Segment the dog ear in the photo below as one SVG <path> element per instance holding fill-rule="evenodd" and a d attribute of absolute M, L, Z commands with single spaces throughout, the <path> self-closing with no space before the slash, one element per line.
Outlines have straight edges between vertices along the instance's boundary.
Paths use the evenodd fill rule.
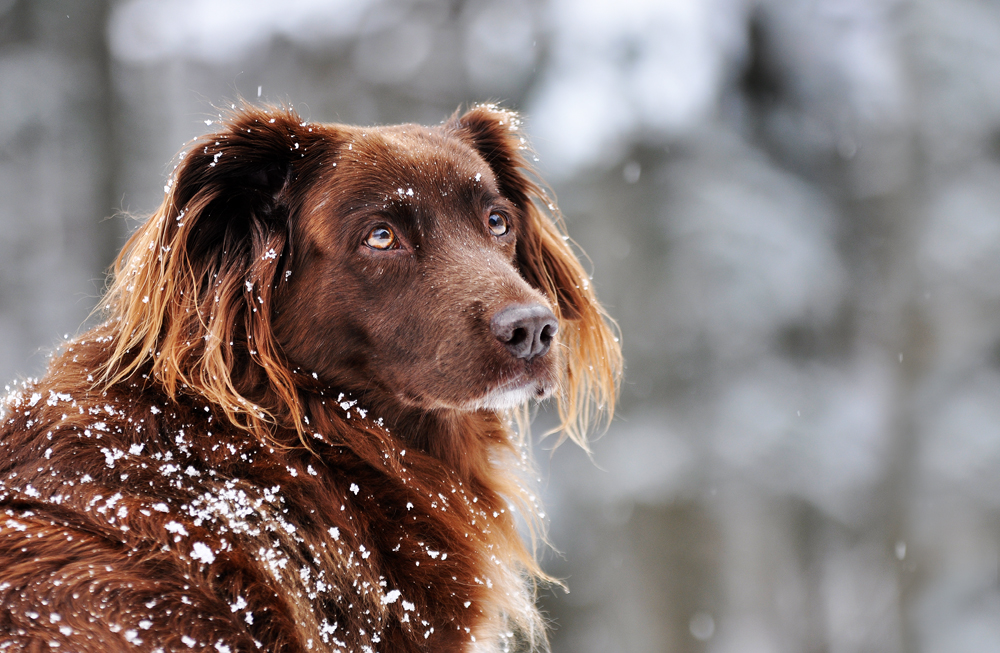
<path fill-rule="evenodd" d="M 176 169 L 160 208 L 131 238 L 116 263 L 114 279 L 104 305 L 110 318 L 120 322 L 118 338 L 103 374 L 104 381 L 113 383 L 146 368 L 171 397 L 180 389 L 200 394 L 226 411 L 232 422 L 264 435 L 290 411 L 296 415 L 294 385 L 270 328 L 271 309 L 291 261 L 297 189 L 318 149 L 318 136 L 291 110 L 245 107 L 232 111 L 218 131 L 196 141 Z"/>
<path fill-rule="evenodd" d="M 515 204 L 518 210 L 516 259 L 520 272 L 529 283 L 547 295 L 556 307 L 560 322 L 559 338 L 565 344 L 563 385 L 558 407 L 564 433 L 586 448 L 585 437 L 590 416 L 602 412 L 611 418 L 623 363 L 618 339 L 612 331 L 612 322 L 598 302 L 588 276 L 571 247 L 556 206 L 540 186 L 535 173 L 525 156 L 530 150 L 520 131 L 521 121 L 517 114 L 492 105 L 478 105 L 460 116 L 456 111 L 445 127 L 470 144 L 491 168 L 505 197 Z"/>

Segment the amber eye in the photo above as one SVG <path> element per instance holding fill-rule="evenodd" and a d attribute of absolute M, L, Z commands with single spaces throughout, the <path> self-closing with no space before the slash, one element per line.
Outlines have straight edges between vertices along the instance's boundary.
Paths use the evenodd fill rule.
<path fill-rule="evenodd" d="M 499 213 L 491 213 L 488 220 L 489 228 L 492 234 L 499 237 L 509 233 L 510 228 L 508 219 L 503 215 Z"/>
<path fill-rule="evenodd" d="M 386 226 L 382 225 L 374 228 L 369 232 L 365 240 L 366 245 L 374 249 L 381 250 L 398 249 L 399 246 L 397 238 L 393 230 Z"/>

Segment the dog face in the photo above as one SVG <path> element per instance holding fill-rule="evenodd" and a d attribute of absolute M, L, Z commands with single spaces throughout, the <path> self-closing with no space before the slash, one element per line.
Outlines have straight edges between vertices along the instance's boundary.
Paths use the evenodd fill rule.
<path fill-rule="evenodd" d="M 275 331 L 283 350 L 293 363 L 318 374 L 335 387 L 376 391 L 418 408 L 509 408 L 551 394 L 557 382 L 557 321 L 547 297 L 527 283 L 517 268 L 518 237 L 530 227 L 530 215 L 504 194 L 494 172 L 468 141 L 447 130 L 410 125 L 379 129 L 321 129 L 322 147 L 329 148 L 313 178 L 305 180 L 309 188 L 292 217 L 301 244 L 275 312 Z"/>

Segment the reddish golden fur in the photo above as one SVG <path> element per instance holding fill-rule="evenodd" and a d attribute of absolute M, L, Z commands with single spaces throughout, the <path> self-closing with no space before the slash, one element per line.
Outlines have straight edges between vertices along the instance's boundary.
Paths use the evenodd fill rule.
<path fill-rule="evenodd" d="M 533 580 L 544 577 L 518 533 L 513 507 L 533 521 L 534 499 L 518 480 L 521 444 L 507 426 L 517 401 L 551 394 L 559 407 L 563 432 L 583 445 L 589 418 L 612 407 L 621 356 L 598 303 L 521 154 L 517 115 L 482 105 L 433 129 L 410 125 L 367 129 L 302 122 L 292 111 L 243 107 L 184 156 L 161 207 L 132 237 L 116 264 L 102 325 L 60 347 L 43 379 L 20 384 L 6 399 L 0 436 L 0 650 L 142 651 L 215 650 L 486 651 L 508 646 L 544 648 L 544 635 L 533 597 Z M 530 359 L 514 358 L 490 332 L 490 318 L 506 305 L 547 305 L 559 320 L 559 333 L 549 353 Z M 364 235 L 377 223 L 397 230 L 404 246 L 389 252 L 364 247 Z M 512 233 L 495 237 L 483 222 L 494 211 L 510 219 Z"/>

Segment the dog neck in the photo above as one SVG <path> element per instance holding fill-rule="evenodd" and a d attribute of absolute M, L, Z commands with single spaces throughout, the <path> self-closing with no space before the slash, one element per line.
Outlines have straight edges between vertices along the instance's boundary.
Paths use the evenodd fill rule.
<path fill-rule="evenodd" d="M 307 412 L 323 422 L 328 422 L 327 428 L 337 431 L 339 427 L 359 427 L 369 431 L 384 446 L 399 451 L 419 451 L 436 459 L 464 480 L 493 474 L 492 462 L 499 456 L 516 451 L 511 431 L 495 412 L 487 410 L 466 411 L 448 408 L 424 409 L 407 405 L 393 398 L 374 393 L 344 393 L 328 389 L 310 396 L 307 402 Z"/>

